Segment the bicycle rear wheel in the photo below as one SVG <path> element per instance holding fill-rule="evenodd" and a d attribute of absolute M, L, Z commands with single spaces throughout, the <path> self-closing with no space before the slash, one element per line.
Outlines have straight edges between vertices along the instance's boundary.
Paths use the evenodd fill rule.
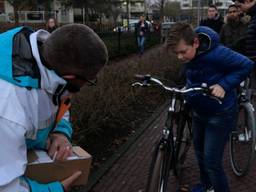
<path fill-rule="evenodd" d="M 238 176 L 242 176 L 246 175 L 253 161 L 255 154 L 255 141 L 256 137 L 255 126 L 255 122 L 254 111 L 252 105 L 248 102 L 239 105 L 239 111 L 237 123 L 236 128 L 236 130 L 232 131 L 230 137 L 230 156 L 232 168 L 233 172 Z"/>
<path fill-rule="evenodd" d="M 165 192 L 167 187 L 168 180 L 171 164 L 172 155 L 173 155 L 171 148 L 165 141 L 160 141 L 160 143 L 156 146 L 151 163 L 149 177 L 148 176 L 147 187 L 146 192 Z"/>

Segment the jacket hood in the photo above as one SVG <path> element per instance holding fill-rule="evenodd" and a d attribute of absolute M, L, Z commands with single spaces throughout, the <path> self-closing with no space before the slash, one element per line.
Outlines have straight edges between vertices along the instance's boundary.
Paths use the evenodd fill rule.
<path fill-rule="evenodd" d="M 215 32 L 215 31 L 208 27 L 204 26 L 200 26 L 196 28 L 195 31 L 198 35 L 200 43 L 198 50 L 200 53 L 213 49 L 215 47 L 220 44 L 220 39 L 218 33 Z"/>
<path fill-rule="evenodd" d="M 60 77 L 52 70 L 47 69 L 42 63 L 41 58 L 40 60 L 39 49 L 37 43 L 37 41 L 44 42 L 50 35 L 50 33 L 44 30 L 38 30 L 30 35 L 30 41 L 32 49 L 32 53 L 38 65 L 41 76 L 41 89 L 43 89 L 47 91 L 48 93 L 53 94 L 54 94 L 56 90 L 59 85 L 65 85 L 66 83 L 66 81 Z"/>

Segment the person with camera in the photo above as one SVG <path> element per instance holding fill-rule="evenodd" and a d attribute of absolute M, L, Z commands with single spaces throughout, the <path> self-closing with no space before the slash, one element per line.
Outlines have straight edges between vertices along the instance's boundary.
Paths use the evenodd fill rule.
<path fill-rule="evenodd" d="M 244 12 L 251 17 L 251 19 L 248 25 L 245 36 L 245 41 L 241 42 L 244 43 L 241 53 L 245 55 L 255 62 L 256 60 L 256 0 L 234 0 L 235 4 Z M 250 80 L 251 82 L 251 88 L 256 88 L 256 79 L 255 75 L 251 74 Z M 254 68 L 254 73 L 255 71 L 255 66 Z"/>
<path fill-rule="evenodd" d="M 250 17 L 251 15 L 251 19 L 248 25 L 247 32 L 246 30 L 245 48 L 245 52 L 244 54 L 254 61 L 256 60 L 256 1 L 254 0 L 234 0 L 235 4 L 244 12 L 246 12 Z"/>

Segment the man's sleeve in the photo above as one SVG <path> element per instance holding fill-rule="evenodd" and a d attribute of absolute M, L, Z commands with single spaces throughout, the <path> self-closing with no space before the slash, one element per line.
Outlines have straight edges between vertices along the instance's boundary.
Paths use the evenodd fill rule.
<path fill-rule="evenodd" d="M 41 184 L 35 181 L 29 179 L 25 177 L 21 177 L 21 180 L 26 182 L 22 185 L 25 186 L 27 184 L 29 187 L 29 192 L 64 192 L 64 189 L 61 183 L 59 182 L 54 182 L 46 184 Z"/>
<path fill-rule="evenodd" d="M 1 117 L 0 118 L 0 152 L 1 156 L 0 161 L 0 188 L 9 184 L 19 177 L 19 176 L 23 175 L 26 167 L 27 161 L 27 150 L 26 146 L 25 139 L 26 128 L 5 118 Z"/>
<path fill-rule="evenodd" d="M 73 131 L 72 129 L 72 125 L 70 121 L 70 114 L 68 110 L 63 117 L 57 125 L 55 129 L 54 128 L 53 133 L 61 133 L 65 135 L 70 141 L 72 136 Z"/>

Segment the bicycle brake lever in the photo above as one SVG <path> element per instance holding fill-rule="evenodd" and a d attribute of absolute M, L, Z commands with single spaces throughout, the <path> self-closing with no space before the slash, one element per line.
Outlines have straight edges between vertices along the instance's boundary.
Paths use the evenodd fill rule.
<path fill-rule="evenodd" d="M 212 92 L 209 88 L 206 83 L 202 83 L 201 87 L 203 88 L 203 94 L 204 96 L 208 96 L 213 99 L 214 99 L 220 104 L 222 104 L 222 102 L 219 98 L 212 95 Z"/>
<path fill-rule="evenodd" d="M 214 96 L 209 95 L 209 97 L 216 100 L 216 102 L 217 100 L 219 104 L 222 104 L 222 101 L 218 98 Z"/>
<path fill-rule="evenodd" d="M 136 82 L 132 84 L 132 87 L 139 86 L 143 87 L 150 86 L 150 84 L 140 83 L 141 82 Z"/>

